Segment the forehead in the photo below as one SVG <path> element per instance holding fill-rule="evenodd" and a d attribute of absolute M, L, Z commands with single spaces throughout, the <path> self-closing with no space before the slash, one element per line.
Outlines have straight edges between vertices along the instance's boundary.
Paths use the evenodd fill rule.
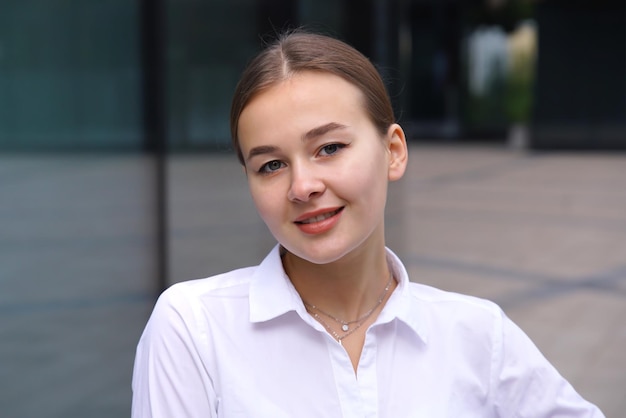
<path fill-rule="evenodd" d="M 330 94 L 334 96 L 347 93 L 355 97 L 359 97 L 363 96 L 358 87 L 344 78 L 330 72 L 306 70 L 293 73 L 293 74 L 278 82 L 274 83 L 267 88 L 254 95 L 248 103 L 246 107 L 261 96 L 271 93 L 282 95 L 296 99 L 298 98 L 314 96 L 322 90 L 327 97 Z"/>
<path fill-rule="evenodd" d="M 253 128 L 257 132 L 269 122 L 273 123 L 279 120 L 283 122 L 299 122 L 304 123 L 305 119 L 346 118 L 367 117 L 364 104 L 364 96 L 358 87 L 338 76 L 327 72 L 305 71 L 296 73 L 285 79 L 256 94 L 247 104 L 241 113 L 238 124 L 240 138 L 245 137 L 247 128 Z"/>

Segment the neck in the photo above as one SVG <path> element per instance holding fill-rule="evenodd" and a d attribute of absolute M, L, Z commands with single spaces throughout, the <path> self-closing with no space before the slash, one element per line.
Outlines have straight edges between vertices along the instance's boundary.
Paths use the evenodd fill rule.
<path fill-rule="evenodd" d="M 366 254 L 347 256 L 332 263 L 321 265 L 311 263 L 288 252 L 283 256 L 283 265 L 294 286 L 299 293 L 303 301 L 310 305 L 314 305 L 325 311 L 349 321 L 360 317 L 375 305 L 380 297 L 382 292 L 389 282 L 390 272 L 387 262 L 385 249 L 383 245 L 378 252 Z M 396 284 L 392 279 L 392 284 L 387 293 L 391 293 Z"/>

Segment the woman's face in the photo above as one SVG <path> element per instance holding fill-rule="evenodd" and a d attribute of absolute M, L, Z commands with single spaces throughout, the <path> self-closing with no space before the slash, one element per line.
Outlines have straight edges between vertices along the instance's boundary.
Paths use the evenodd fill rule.
<path fill-rule="evenodd" d="M 385 136 L 381 135 L 370 120 L 365 110 L 363 96 L 358 88 L 339 77 L 329 73 L 313 72 L 302 72 L 262 92 L 249 102 L 240 116 L 238 130 L 250 190 L 259 214 L 280 244 L 293 254 L 312 263 L 323 264 L 335 261 L 353 252 L 384 244 L 384 211 L 388 181 L 401 178 L 406 164 L 406 144 L 401 128 L 393 124 Z"/>

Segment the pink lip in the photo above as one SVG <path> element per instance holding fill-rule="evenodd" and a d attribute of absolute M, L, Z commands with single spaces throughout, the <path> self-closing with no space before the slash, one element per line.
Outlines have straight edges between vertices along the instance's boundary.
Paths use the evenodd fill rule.
<path fill-rule="evenodd" d="M 306 213 L 298 217 L 294 222 L 295 224 L 303 233 L 313 235 L 323 233 L 330 230 L 338 223 L 343 211 L 343 207 L 337 207 L 335 208 L 327 208 Z M 327 215 L 332 213 L 332 216 L 326 217 L 323 219 L 307 223 L 303 223 L 303 222 L 322 215 Z"/>
<path fill-rule="evenodd" d="M 339 206 L 338 207 L 330 208 L 325 208 L 305 213 L 296 218 L 294 222 L 296 223 L 300 223 L 309 219 L 322 215 L 340 210 L 343 207 Z"/>

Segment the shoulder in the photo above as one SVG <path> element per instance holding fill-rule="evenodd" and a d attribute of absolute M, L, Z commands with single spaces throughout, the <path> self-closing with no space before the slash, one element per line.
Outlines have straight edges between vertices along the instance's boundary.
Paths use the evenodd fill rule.
<path fill-rule="evenodd" d="M 179 320 L 186 322 L 196 319 L 200 316 L 205 316 L 210 311 L 222 305 L 235 303 L 240 300 L 247 304 L 251 279 L 258 266 L 239 269 L 201 279 L 196 279 L 177 283 L 171 286 L 160 295 L 153 310 L 151 321 L 168 322 Z"/>
<path fill-rule="evenodd" d="M 395 272 L 399 278 L 399 299 L 398 309 L 400 319 L 407 323 L 423 340 L 428 340 L 429 336 L 435 338 L 447 330 L 450 336 L 459 335 L 457 331 L 461 328 L 466 330 L 463 334 L 481 339 L 492 337 L 500 332 L 506 317 L 500 307 L 494 302 L 477 297 L 444 290 L 427 285 L 411 281 L 408 272 L 401 261 L 391 250 L 387 249 L 390 258 L 394 264 Z"/>
<path fill-rule="evenodd" d="M 462 334 L 466 337 L 471 335 L 480 339 L 487 338 L 491 339 L 502 332 L 502 328 L 507 319 L 501 308 L 494 302 L 477 297 L 443 290 L 426 285 L 415 283 L 410 283 L 408 293 L 414 313 L 420 317 L 420 321 L 426 321 L 430 330 L 437 333 L 443 333 L 447 330 L 454 334 L 460 330 L 464 330 Z"/>
<path fill-rule="evenodd" d="M 230 295 L 236 295 L 246 291 L 249 286 L 251 278 L 256 270 L 257 266 L 252 267 L 247 267 L 204 278 L 179 282 L 171 286 L 163 292 L 159 298 L 161 300 L 172 301 L 184 298 L 200 299 L 206 297 L 227 297 Z"/>
<path fill-rule="evenodd" d="M 495 303 L 489 300 L 477 297 L 439 289 L 431 286 L 411 282 L 409 285 L 409 293 L 411 298 L 416 302 L 429 305 L 429 306 L 464 311 L 474 311 L 490 315 L 495 314 L 499 316 L 501 312 L 500 307 Z"/>

